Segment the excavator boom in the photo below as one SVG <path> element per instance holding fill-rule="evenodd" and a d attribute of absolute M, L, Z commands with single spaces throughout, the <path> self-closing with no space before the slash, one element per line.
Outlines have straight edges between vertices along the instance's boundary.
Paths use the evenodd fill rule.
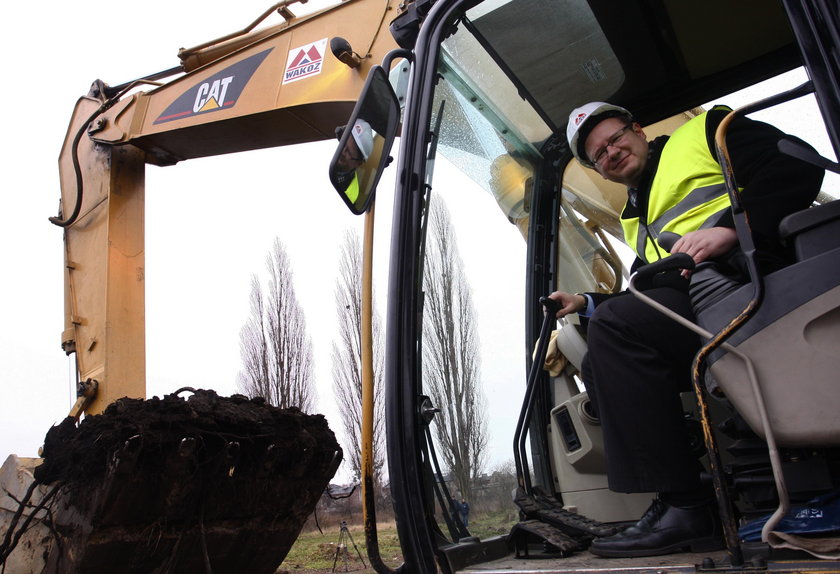
<path fill-rule="evenodd" d="M 146 152 L 149 163 L 165 165 L 186 159 L 328 139 L 335 136 L 335 127 L 342 124 L 352 110 L 370 67 L 396 46 L 389 33 L 379 33 L 396 8 L 388 1 L 349 0 L 305 17 L 290 19 L 276 26 L 210 45 L 181 51 L 182 67 L 190 71 L 160 87 L 124 98 L 99 119 L 91 131 L 93 141 L 114 144 L 130 143 Z M 357 57 L 352 67 L 340 61 L 329 49 L 336 38 L 345 39 Z"/>

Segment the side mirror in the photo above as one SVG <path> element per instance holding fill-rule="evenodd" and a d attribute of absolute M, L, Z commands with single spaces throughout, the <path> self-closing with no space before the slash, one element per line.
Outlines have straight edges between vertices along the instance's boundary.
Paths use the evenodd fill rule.
<path fill-rule="evenodd" d="M 382 66 L 374 66 L 370 72 L 361 95 L 346 126 L 340 129 L 339 143 L 329 167 L 329 176 L 334 187 L 352 212 L 357 215 L 365 212 L 374 196 L 376 187 L 382 172 L 390 160 L 389 153 L 393 144 L 400 118 L 399 102 Z"/>

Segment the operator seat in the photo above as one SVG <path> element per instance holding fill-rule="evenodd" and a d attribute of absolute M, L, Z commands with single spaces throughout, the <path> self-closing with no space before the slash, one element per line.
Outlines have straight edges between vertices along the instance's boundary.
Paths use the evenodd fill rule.
<path fill-rule="evenodd" d="M 779 446 L 840 446 L 840 296 L 840 200 L 788 215 L 780 225 L 781 236 L 795 245 L 796 263 L 764 276 L 764 298 L 755 313 L 725 341 L 753 361 L 773 434 Z M 698 324 L 713 333 L 718 333 L 747 307 L 754 294 L 752 283 L 740 284 L 716 271 L 714 267 L 700 264 L 692 277 L 691 294 Z M 751 387 L 745 362 L 734 354 L 719 348 L 708 356 L 708 371 L 716 384 L 758 435 L 764 437 L 758 406 Z"/>

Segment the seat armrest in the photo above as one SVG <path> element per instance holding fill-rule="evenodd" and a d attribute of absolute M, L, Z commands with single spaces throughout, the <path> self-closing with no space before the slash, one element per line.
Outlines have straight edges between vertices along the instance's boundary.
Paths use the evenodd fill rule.
<path fill-rule="evenodd" d="M 828 203 L 790 214 L 781 221 L 779 229 L 781 238 L 788 238 L 800 233 L 804 232 L 826 223 L 840 218 L 840 201 L 833 201 Z"/>
<path fill-rule="evenodd" d="M 798 262 L 836 247 L 840 244 L 840 200 L 831 202 L 800 211 L 787 216 L 781 221 L 779 229 L 781 238 L 793 243 Z"/>

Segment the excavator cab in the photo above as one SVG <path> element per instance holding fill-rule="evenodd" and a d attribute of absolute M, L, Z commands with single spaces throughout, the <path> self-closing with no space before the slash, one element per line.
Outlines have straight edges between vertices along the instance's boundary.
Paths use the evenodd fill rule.
<path fill-rule="evenodd" d="M 836 48 L 837 16 L 829 8 L 794 3 L 570 2 L 559 5 L 538 0 L 468 2 L 442 1 L 418 4 L 391 27 L 404 32 L 416 54 L 403 124 L 394 205 L 387 358 L 389 468 L 401 539 L 408 562 L 427 570 L 469 571 L 471 562 L 499 558 L 481 567 L 523 568 L 502 554 L 554 556 L 553 571 L 586 571 L 590 568 L 650 566 L 645 560 L 593 564 L 581 547 L 548 533 L 537 522 L 552 524 L 580 539 L 603 534 L 599 526 L 632 523 L 644 512 L 653 494 L 624 495 L 607 489 L 601 425 L 582 386 L 579 370 L 587 345 L 585 331 L 571 315 L 548 329 L 551 339 L 544 345 L 542 297 L 555 290 L 613 293 L 628 288 L 630 258 L 618 221 L 627 191 L 580 167 L 572 158 L 563 132 L 569 111 L 587 101 L 607 101 L 631 109 L 649 137 L 666 134 L 730 94 L 800 68 L 810 80 L 802 91 L 819 109 L 831 154 L 840 150 Z M 784 234 L 797 245 L 802 260 L 772 275 L 715 290 L 697 303 L 697 321 L 717 348 L 708 350 L 705 378 L 718 388 L 702 402 L 690 392 L 683 397 L 686 422 L 695 438 L 692 448 L 723 487 L 734 527 L 785 506 L 785 497 L 798 504 L 840 488 L 837 428 L 836 350 L 837 304 L 835 272 L 837 190 L 828 185 L 815 206 L 786 220 Z M 435 474 L 434 441 L 427 427 L 446 407 L 430 397 L 423 346 L 435 344 L 421 318 L 430 311 L 429 292 L 423 289 L 427 220 L 433 201 L 458 202 L 469 182 L 489 195 L 526 244 L 520 302 L 524 299 L 525 367 L 518 383 L 523 389 L 513 447 L 519 481 L 516 499 L 521 520 L 504 541 L 477 541 L 448 522 L 444 473 Z M 727 552 L 709 557 L 708 567 L 742 567 L 745 560 L 778 559 L 766 537 L 753 548 L 731 528 Z M 702 562 L 703 556 L 678 556 L 656 564 L 685 566 Z M 742 326 L 731 325 L 754 298 L 762 300 Z M 750 380 L 758 381 L 769 414 L 763 416 Z M 441 157 L 461 172 L 462 179 L 446 179 Z M 754 376 L 735 353 L 740 347 L 756 367 Z M 405 33 L 412 22 L 423 21 L 418 36 Z M 782 454 L 765 432 L 767 420 Z M 785 492 L 776 487 L 780 476 L 788 478 Z M 718 441 L 706 444 L 707 428 Z M 496 313 L 501 297 L 491 303 Z"/>

